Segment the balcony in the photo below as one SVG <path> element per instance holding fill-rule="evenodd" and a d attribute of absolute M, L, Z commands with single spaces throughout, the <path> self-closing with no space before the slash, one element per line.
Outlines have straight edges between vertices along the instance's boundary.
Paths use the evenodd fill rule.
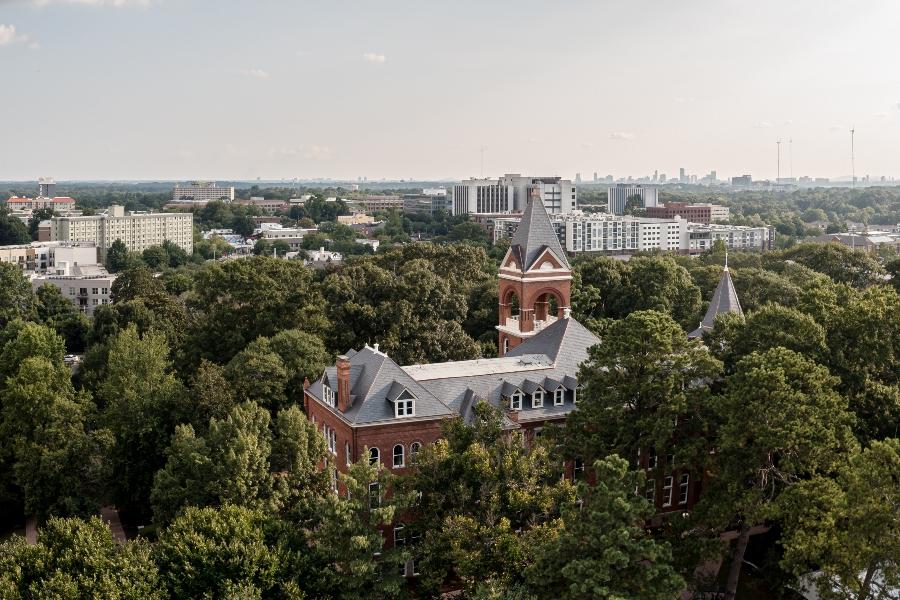
<path fill-rule="evenodd" d="M 507 317 L 505 325 L 497 325 L 498 330 L 517 337 L 524 338 L 532 337 L 557 321 L 559 317 L 549 316 L 544 320 L 534 320 L 532 331 L 522 332 L 519 316 Z"/>

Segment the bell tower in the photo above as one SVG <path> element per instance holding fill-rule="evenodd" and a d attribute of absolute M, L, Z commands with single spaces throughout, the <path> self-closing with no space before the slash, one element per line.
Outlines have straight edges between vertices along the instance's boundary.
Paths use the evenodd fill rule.
<path fill-rule="evenodd" d="M 540 196 L 532 193 L 510 247 L 501 264 L 498 275 L 499 283 L 499 305 L 498 344 L 499 356 L 504 356 L 508 351 L 562 318 L 568 318 L 570 313 L 571 269 Z"/>

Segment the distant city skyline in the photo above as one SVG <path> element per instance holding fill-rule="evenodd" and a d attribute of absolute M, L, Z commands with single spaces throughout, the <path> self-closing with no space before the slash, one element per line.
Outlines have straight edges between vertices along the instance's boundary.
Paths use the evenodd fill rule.
<path fill-rule="evenodd" d="M 256 2 L 197 0 L 0 0 L 0 70 L 4 75 L 4 142 L 0 148 L 0 179 L 23 181 L 48 175 L 60 180 L 273 180 L 298 178 L 454 180 L 511 173 L 539 173 L 592 182 L 593 173 L 643 177 L 657 171 L 677 178 L 680 167 L 701 177 L 714 170 L 722 181 L 748 172 L 757 180 L 777 177 L 777 140 L 781 140 L 781 176 L 850 178 L 850 128 L 855 128 L 856 177 L 900 177 L 900 77 L 894 74 L 891 57 L 900 55 L 900 39 L 893 31 L 900 18 L 900 5 L 889 0 L 874 0 L 861 7 L 852 2 L 700 0 L 692 3 L 587 1 L 548 3 L 535 0 L 483 3 L 467 0 L 449 3 L 270 0 L 264 12 Z"/>

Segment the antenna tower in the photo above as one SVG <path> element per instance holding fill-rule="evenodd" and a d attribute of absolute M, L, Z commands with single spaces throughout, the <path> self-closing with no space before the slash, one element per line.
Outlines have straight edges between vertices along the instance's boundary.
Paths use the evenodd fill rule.
<path fill-rule="evenodd" d="M 776 141 L 777 149 L 777 172 L 776 185 L 780 179 L 780 147 L 781 141 L 780 139 Z"/>
<path fill-rule="evenodd" d="M 855 125 L 850 129 L 851 139 L 851 173 L 852 181 L 851 185 L 855 188 L 856 181 L 855 170 Z"/>

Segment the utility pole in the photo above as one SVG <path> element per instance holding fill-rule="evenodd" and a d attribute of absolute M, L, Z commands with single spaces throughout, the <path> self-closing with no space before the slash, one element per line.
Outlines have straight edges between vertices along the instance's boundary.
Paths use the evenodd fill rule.
<path fill-rule="evenodd" d="M 781 141 L 780 139 L 776 141 L 777 149 L 777 170 L 776 185 L 780 179 L 780 147 Z"/>
<path fill-rule="evenodd" d="M 789 141 L 789 150 L 790 172 L 790 178 L 793 179 L 793 163 L 792 142 L 792 138 L 790 138 Z"/>

